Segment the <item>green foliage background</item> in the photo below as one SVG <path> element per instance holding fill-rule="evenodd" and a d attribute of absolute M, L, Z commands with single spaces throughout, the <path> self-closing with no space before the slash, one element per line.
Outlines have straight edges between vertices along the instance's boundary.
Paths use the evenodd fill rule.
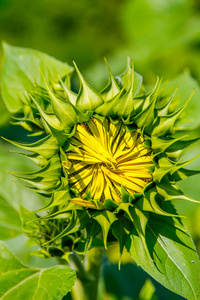
<path fill-rule="evenodd" d="M 102 56 L 106 56 L 114 74 L 120 74 L 125 67 L 127 54 L 133 59 L 136 71 L 143 76 L 145 84 L 151 85 L 155 83 L 157 75 L 167 80 L 179 77 L 183 72 L 188 71 L 187 75 L 182 75 L 182 90 L 184 94 L 184 86 L 191 90 L 195 87 L 196 92 L 191 107 L 193 114 L 195 130 L 193 134 L 196 138 L 199 133 L 200 88 L 200 6 L 198 0 L 109 0 L 94 1 L 88 0 L 47 0 L 37 0 L 33 1 L 19 0 L 0 0 L 0 39 L 17 46 L 38 49 L 72 65 L 72 60 L 75 61 L 89 83 L 100 90 L 107 80 L 107 70 Z M 6 240 L 9 246 L 23 263 L 33 267 L 51 267 L 55 265 L 54 258 L 45 261 L 39 258 L 30 257 L 29 253 L 37 249 L 32 245 L 25 247 L 27 241 L 21 233 L 20 221 L 17 214 L 17 210 L 20 203 L 29 209 L 37 209 L 43 200 L 36 195 L 12 182 L 13 178 L 9 174 L 5 173 L 5 169 L 11 171 L 27 171 L 33 168 L 32 164 L 26 160 L 15 155 L 7 152 L 10 146 L 1 141 L 0 149 L 0 239 Z M 122 272 L 116 272 L 116 266 L 105 259 L 104 276 L 104 283 L 111 299 L 137 299 L 139 291 L 147 276 L 134 265 L 122 265 Z M 200 227 L 199 223 L 200 211 L 200 205 L 183 202 L 175 203 L 180 214 L 188 217 L 185 221 L 200 253 Z M 26 139 L 24 131 L 9 124 L 10 116 L 0 98 L 0 135 L 22 142 Z M 195 199 L 200 200 L 200 176 L 198 175 L 192 178 L 188 178 L 180 184 L 183 191 Z M 182 298 L 169 292 L 157 284 L 155 284 L 158 299 L 180 299 Z M 200 143 L 196 143 L 185 155 L 187 160 L 199 153 Z M 200 159 L 198 158 L 190 167 L 196 169 L 200 168 Z M 78 90 L 77 78 L 73 77 L 73 89 Z M 10 222 L 5 216 L 10 213 Z M 0 62 L 3 55 L 0 49 Z M 180 80 L 175 79 L 175 85 Z M 126 256 L 123 261 L 129 261 Z M 110 257 L 114 257 L 111 252 Z"/>

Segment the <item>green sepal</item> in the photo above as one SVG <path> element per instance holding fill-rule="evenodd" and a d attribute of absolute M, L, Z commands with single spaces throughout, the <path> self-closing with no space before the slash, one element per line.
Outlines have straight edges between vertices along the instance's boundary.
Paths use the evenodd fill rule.
<path fill-rule="evenodd" d="M 27 137 L 37 137 L 44 134 L 45 132 L 43 129 L 42 131 L 38 131 L 33 133 L 27 134 Z"/>
<path fill-rule="evenodd" d="M 44 244 L 43 245 L 43 246 L 54 241 L 58 239 L 76 232 L 80 230 L 85 228 L 86 224 L 89 222 L 90 218 L 89 214 L 88 214 L 87 210 L 81 211 L 83 210 L 72 210 L 71 219 L 69 224 L 65 229 L 52 239 Z"/>
<path fill-rule="evenodd" d="M 135 114 L 134 113 L 134 72 L 131 68 L 131 83 L 130 87 L 123 96 L 119 98 L 119 99 L 115 105 L 113 110 L 114 114 L 118 116 L 124 118 L 122 119 L 127 119 L 129 115 Z"/>
<path fill-rule="evenodd" d="M 55 115 L 58 119 L 60 122 L 60 129 L 64 131 L 65 133 L 69 133 L 71 132 L 71 128 L 75 125 L 77 120 L 75 111 L 72 104 L 66 100 L 65 101 L 54 95 L 54 94 L 49 87 L 45 79 L 44 77 L 44 79 L 45 85 L 49 96 L 51 100 L 52 107 Z"/>
<path fill-rule="evenodd" d="M 199 203 L 199 201 L 197 201 L 185 195 L 175 184 L 171 184 L 169 181 L 169 180 L 164 179 L 159 183 L 157 183 L 156 188 L 157 191 L 159 195 L 163 197 L 165 201 L 178 200 L 184 200 Z"/>
<path fill-rule="evenodd" d="M 173 79 L 168 81 L 167 84 L 166 90 L 168 93 L 172 90 L 178 87 L 176 99 L 176 103 L 174 100 L 174 105 L 172 104 L 173 106 L 177 105 L 180 106 L 184 104 L 186 100 L 190 97 L 191 90 L 195 90 L 195 92 L 192 98 L 192 100 L 188 105 L 186 109 L 183 112 L 178 119 L 176 123 L 176 129 L 179 130 L 190 130 L 198 127 L 199 125 L 200 116 L 199 105 L 199 97 L 200 89 L 199 84 L 196 79 L 194 79 L 191 75 L 189 71 L 189 69 L 185 70 L 184 71 L 184 72 Z"/>
<path fill-rule="evenodd" d="M 155 168 L 155 170 L 153 174 L 153 179 L 156 183 L 160 182 L 163 178 L 165 176 L 168 174 L 172 177 L 169 178 L 172 178 L 171 180 L 173 181 L 173 176 L 175 173 L 177 177 L 178 172 L 181 168 L 183 171 L 183 168 L 196 159 L 199 155 L 197 155 L 197 156 L 189 160 L 182 162 L 180 162 L 181 160 L 174 162 L 168 158 L 166 157 L 161 157 L 158 162 L 159 164 L 159 166 Z M 196 173 L 192 172 L 191 175 L 193 175 Z M 189 172 L 188 173 L 189 175 Z"/>
<path fill-rule="evenodd" d="M 131 118 L 130 117 L 135 115 L 136 113 L 135 112 L 138 107 L 138 102 L 141 103 L 141 101 L 137 99 L 134 98 L 137 93 L 141 87 L 142 81 L 142 77 L 134 72 L 133 68 L 133 64 L 131 62 L 132 66 L 128 66 L 127 71 L 130 82 L 129 84 L 128 80 L 124 86 L 127 92 L 122 96 L 116 104 L 114 108 L 114 114 L 127 120 Z M 126 77 L 126 75 L 124 75 L 124 80 Z M 130 83 L 130 87 L 128 89 L 128 87 Z"/>
<path fill-rule="evenodd" d="M 128 203 L 130 199 L 130 195 L 123 186 L 122 184 L 121 187 L 121 192 L 122 202 L 124 203 Z"/>
<path fill-rule="evenodd" d="M 61 170 L 60 159 L 59 155 L 55 155 L 50 159 L 44 167 L 36 171 L 32 172 L 12 172 L 13 175 L 17 177 L 25 178 L 29 178 L 46 177 L 55 177 L 60 178 L 61 174 Z"/>
<path fill-rule="evenodd" d="M 119 241 L 120 251 L 120 255 L 122 255 L 124 247 L 125 247 L 125 243 L 128 235 L 129 235 L 130 230 L 133 225 L 132 224 L 128 219 L 124 218 L 120 218 L 115 222 L 113 223 L 112 228 L 112 232 L 117 240 Z"/>
<path fill-rule="evenodd" d="M 180 168 L 180 169 L 173 173 L 173 175 L 171 179 L 169 175 L 169 177 L 172 181 L 176 181 L 176 182 L 184 179 L 188 177 L 200 174 L 200 171 L 198 170 L 190 170 L 182 168 Z"/>
<path fill-rule="evenodd" d="M 76 104 L 77 94 L 74 93 L 68 88 L 64 82 L 60 79 L 60 82 L 64 91 L 65 95 L 67 99 L 68 100 L 72 103 L 70 104 L 73 104 L 74 107 Z"/>
<path fill-rule="evenodd" d="M 181 142 L 183 142 L 179 140 L 181 140 L 187 136 L 182 136 L 175 139 L 173 138 L 168 138 L 164 139 L 154 136 L 152 136 L 151 141 L 151 147 L 156 155 L 166 151 L 168 149 L 175 148 L 175 151 L 179 150 L 179 143 Z M 170 150 L 169 151 L 170 153 Z"/>
<path fill-rule="evenodd" d="M 106 199 L 104 202 L 104 204 L 105 208 L 111 211 L 115 210 L 118 206 L 114 201 L 110 199 Z"/>
<path fill-rule="evenodd" d="M 13 153 L 15 153 L 23 156 L 29 159 L 39 166 L 40 167 L 44 167 L 47 163 L 47 159 L 42 156 L 37 154 L 38 153 L 26 154 L 28 153 L 19 152 L 11 150 L 8 152 Z"/>
<path fill-rule="evenodd" d="M 153 174 L 153 181 L 156 183 L 161 181 L 163 177 L 169 173 L 171 173 L 173 169 L 174 170 L 176 163 L 172 161 L 170 161 L 167 157 L 163 156 L 165 157 L 161 157 L 158 161 L 159 166 L 155 168 L 155 170 Z"/>
<path fill-rule="evenodd" d="M 103 100 L 97 92 L 91 87 L 87 84 L 82 75 L 78 69 L 75 63 L 74 63 L 78 76 L 80 80 L 81 85 L 80 88 L 77 98 L 76 103 L 77 108 L 78 108 L 84 111 L 94 111 L 95 109 L 96 108 L 104 102 Z"/>
<path fill-rule="evenodd" d="M 177 159 L 187 147 L 191 145 L 200 139 L 200 138 L 197 138 L 189 140 L 182 140 L 186 137 L 188 137 L 188 135 L 187 135 L 176 138 L 164 139 L 154 136 L 153 135 L 151 140 L 152 142 L 152 148 L 154 151 L 154 156 L 159 154 L 163 152 L 165 152 L 170 159 Z"/>
<path fill-rule="evenodd" d="M 58 189 L 55 190 L 52 194 L 51 201 L 44 207 L 36 211 L 43 211 L 47 209 L 49 209 L 56 206 L 66 206 L 66 204 L 70 198 L 71 197 L 68 184 L 68 179 L 64 177 L 61 177 L 61 183 Z M 64 212 L 66 212 L 66 209 L 64 209 Z"/>
<path fill-rule="evenodd" d="M 113 107 L 113 111 L 114 115 L 118 116 L 124 119 L 127 119 L 129 115 L 135 114 L 134 113 L 134 106 L 133 91 L 132 86 L 122 97 L 118 99 L 118 100 Z"/>
<path fill-rule="evenodd" d="M 157 120 L 154 124 L 153 131 L 152 129 L 151 135 L 154 136 L 160 137 L 164 136 L 173 132 L 173 128 L 176 121 L 179 116 L 183 111 L 191 99 L 193 94 L 192 94 L 188 100 L 181 108 L 174 112 L 170 114 L 165 116 L 161 116 L 157 118 Z"/>
<path fill-rule="evenodd" d="M 114 77 L 108 64 L 106 59 L 104 58 L 108 71 L 109 75 L 109 80 L 108 84 L 100 93 L 101 96 L 105 102 L 106 102 L 113 98 L 120 92 L 120 88 L 117 83 L 116 79 Z"/>
<path fill-rule="evenodd" d="M 109 231 L 111 226 L 117 219 L 117 217 L 111 212 L 107 210 L 103 210 L 105 211 L 100 211 L 94 212 L 93 216 L 92 216 L 94 220 L 96 220 L 98 222 L 102 229 L 104 245 L 105 249 L 107 249 L 107 239 Z"/>
<path fill-rule="evenodd" d="M 152 130 L 153 124 L 155 120 L 155 105 L 159 88 L 161 83 L 161 80 L 160 82 L 158 78 L 154 89 L 153 90 L 147 97 L 144 102 L 143 107 L 143 108 L 132 120 L 140 129 L 145 131 L 148 134 L 150 134 Z"/>
<path fill-rule="evenodd" d="M 55 136 L 55 137 L 60 145 L 62 145 L 66 142 L 67 138 L 71 137 L 75 132 L 75 118 L 73 123 L 71 123 L 71 125 L 67 127 L 63 127 L 63 125 L 56 116 L 52 113 L 46 113 L 41 107 L 35 100 L 32 96 L 30 96 L 38 109 L 42 118 L 44 126 L 47 132 Z M 72 105 L 68 103 L 70 106 L 71 107 Z M 74 115 L 75 113 L 73 109 Z"/>
<path fill-rule="evenodd" d="M 130 209 L 132 206 L 133 208 L 133 204 L 129 203 L 120 203 L 118 207 L 115 211 L 116 214 L 117 212 L 117 214 L 121 212 L 123 212 L 126 217 L 127 218 L 131 220 L 133 223 L 134 221 L 134 220 L 131 214 Z"/>
<path fill-rule="evenodd" d="M 31 256 L 34 256 L 42 258 L 50 258 L 51 257 L 49 253 L 44 249 L 40 249 L 42 250 L 36 250 L 31 252 Z"/>
<path fill-rule="evenodd" d="M 115 107 L 119 101 L 120 98 L 124 91 L 123 88 L 114 98 L 106 102 L 99 106 L 95 109 L 95 112 L 99 115 L 110 117 L 115 117 L 115 115 L 114 111 Z"/>
<path fill-rule="evenodd" d="M 158 101 L 157 101 L 155 106 L 157 113 L 158 116 L 161 117 L 159 116 L 164 116 L 169 114 L 170 106 L 173 101 L 176 94 L 178 88 L 176 88 L 173 94 L 168 97 L 167 95 L 162 96 L 162 92 L 163 86 L 162 86 L 160 91 L 159 92 L 159 97 L 162 97 L 158 99 L 160 100 Z M 163 84 L 166 85 L 166 83 Z"/>
<path fill-rule="evenodd" d="M 35 131 L 40 134 L 45 133 L 44 129 L 43 128 L 42 124 L 39 123 L 34 120 L 29 119 L 25 118 L 21 118 L 13 117 L 11 118 L 15 120 L 15 122 L 11 122 L 11 124 L 21 126 L 25 129 L 29 131 Z"/>
<path fill-rule="evenodd" d="M 179 160 L 179 161 L 175 163 L 173 168 L 172 169 L 170 173 L 172 175 L 178 171 L 180 169 L 181 169 L 189 164 L 195 160 L 200 156 L 200 154 L 199 154 L 194 157 L 186 161 L 180 162 L 183 158 Z M 193 171 L 192 174 L 193 176 Z"/>
<path fill-rule="evenodd" d="M 33 172 L 22 173 L 12 172 L 11 174 L 16 177 L 31 185 L 30 188 L 32 187 L 40 192 L 42 192 L 42 191 L 51 193 L 54 189 L 57 189 L 60 185 L 61 168 L 60 163 L 60 159 L 58 155 L 54 155 L 48 162 L 44 167 L 37 171 Z"/>
<path fill-rule="evenodd" d="M 134 73 L 133 62 L 129 59 L 131 58 L 127 57 L 127 67 L 125 71 L 125 72 L 120 75 L 116 77 L 122 85 L 126 90 L 127 92 L 132 86 L 133 88 L 132 92 L 134 97 L 135 96 L 136 96 L 140 89 L 142 85 L 142 80 L 143 82 L 142 76 L 135 72 Z"/>
<path fill-rule="evenodd" d="M 30 211 L 24 207 L 22 206 L 20 206 L 20 216 L 22 223 L 22 228 L 24 232 L 28 233 L 37 232 L 39 233 L 39 228 L 37 224 L 38 220 L 38 218 L 36 214 L 34 212 Z"/>
<path fill-rule="evenodd" d="M 65 136 L 63 136 L 64 131 L 58 118 L 52 113 L 48 113 L 48 114 L 45 112 L 43 110 L 40 106 L 35 100 L 33 97 L 32 99 L 38 109 L 44 123 L 44 126 L 47 132 L 48 133 L 52 133 L 56 138 L 61 145 L 66 141 L 67 137 Z"/>
<path fill-rule="evenodd" d="M 68 181 L 66 178 L 62 177 L 61 178 L 61 186 L 53 193 L 52 197 L 52 201 L 48 208 L 59 205 L 66 205 L 66 201 L 70 198 L 70 195 Z"/>
<path fill-rule="evenodd" d="M 21 185 L 33 191 L 40 193 L 51 194 L 55 189 L 59 188 L 60 184 L 60 180 L 55 178 L 42 178 L 26 179 L 18 176 L 18 178 L 22 180 L 23 181 L 29 185 Z"/>
<path fill-rule="evenodd" d="M 59 145 L 57 139 L 53 136 L 51 135 L 52 134 L 48 135 L 44 138 L 34 143 L 28 144 L 23 144 L 13 141 L 7 139 L 3 137 L 2 138 L 15 146 L 21 149 L 36 153 L 42 156 L 47 159 L 49 159 L 57 153 L 58 153 L 59 149 Z"/>
<path fill-rule="evenodd" d="M 151 212 L 159 215 L 168 216 L 177 216 L 177 213 L 176 215 L 169 213 L 165 211 L 159 206 L 158 201 L 158 195 L 162 195 L 156 189 L 156 187 L 154 187 L 146 192 L 137 202 L 138 207 L 143 211 Z M 161 199 L 159 199 L 161 203 L 162 206 L 162 204 Z"/>
<path fill-rule="evenodd" d="M 166 149 L 166 154 L 171 158 L 178 158 L 182 153 L 185 149 L 200 139 L 199 137 L 194 139 L 188 140 L 182 140 L 176 141 Z"/>
<path fill-rule="evenodd" d="M 85 248 L 85 252 L 87 252 L 91 247 L 92 243 L 96 237 L 101 231 L 102 230 L 100 225 L 97 221 L 93 220 L 91 221 L 93 222 L 89 222 L 86 224 L 87 240 L 86 238 Z"/>
<path fill-rule="evenodd" d="M 85 209 L 81 206 L 71 202 L 69 198 L 68 200 L 65 201 L 65 205 L 62 207 L 56 206 L 55 209 L 54 209 L 45 216 L 41 218 L 45 220 L 50 219 L 54 219 L 65 218 L 69 216 L 70 216 L 71 219 L 71 215 L 72 211 L 78 210 L 82 211 Z M 44 208 L 42 208 L 36 211 L 37 212 L 43 211 L 43 210 L 47 209 L 49 204 Z M 52 202 L 51 200 L 50 204 L 50 206 Z M 56 208 L 59 207 L 59 209 Z"/>

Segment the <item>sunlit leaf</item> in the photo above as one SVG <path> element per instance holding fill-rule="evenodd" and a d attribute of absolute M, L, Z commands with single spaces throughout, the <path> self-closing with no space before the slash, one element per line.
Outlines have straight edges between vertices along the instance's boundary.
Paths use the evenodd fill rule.
<path fill-rule="evenodd" d="M 60 299 L 70 291 L 75 281 L 76 277 L 75 272 L 68 267 L 64 266 L 56 266 L 51 268 L 45 269 L 32 269 L 25 266 L 11 253 L 3 243 L 0 243 L 0 275 L 1 273 L 0 282 L 0 296 L 2 300 L 9 300 L 14 299 L 19 300 L 24 299 L 28 300 L 37 299 L 45 300 L 43 299 Z"/>
<path fill-rule="evenodd" d="M 181 223 L 177 221 L 175 223 L 168 217 L 153 215 L 151 215 L 147 224 L 145 238 L 146 246 L 145 248 L 141 236 L 135 228 L 132 231 L 126 245 L 130 253 L 136 262 L 140 266 L 155 279 L 172 291 L 186 298 L 186 299 L 195 300 L 199 299 L 200 293 L 200 288 L 199 284 L 200 280 L 200 265 L 198 257 L 190 236 L 185 230 Z"/>

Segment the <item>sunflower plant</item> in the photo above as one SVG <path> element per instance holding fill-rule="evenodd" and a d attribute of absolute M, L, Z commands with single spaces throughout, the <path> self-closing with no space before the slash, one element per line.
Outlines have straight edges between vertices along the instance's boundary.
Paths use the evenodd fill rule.
<path fill-rule="evenodd" d="M 36 211 L 30 211 L 24 207 L 19 208 L 24 233 L 41 247 L 34 254 L 43 257 L 56 257 L 61 265 L 50 273 L 58 274 L 64 282 L 61 290 L 59 286 L 54 285 L 55 293 L 51 294 L 44 290 L 48 280 L 48 276 L 40 282 L 41 295 L 38 287 L 33 288 L 33 293 L 25 299 L 41 299 L 47 292 L 46 299 L 61 299 L 73 286 L 75 279 L 74 267 L 80 286 L 75 285 L 72 295 L 75 299 L 98 299 L 98 286 L 102 253 L 103 249 L 107 250 L 113 242 L 119 242 L 120 258 L 125 248 L 129 252 L 134 261 L 155 279 L 170 290 L 190 300 L 200 299 L 200 268 L 199 259 L 191 238 L 183 223 L 183 216 L 179 216 L 172 202 L 176 200 L 195 201 L 181 191 L 177 186 L 177 182 L 200 172 L 185 168 L 192 160 L 184 161 L 182 152 L 199 138 L 189 140 L 180 121 L 185 117 L 184 112 L 192 96 L 180 108 L 176 91 L 171 91 L 159 78 L 150 91 L 146 91 L 140 75 L 134 71 L 133 62 L 128 58 L 127 68 L 121 75 L 114 77 L 107 63 L 109 82 L 102 91 L 98 92 L 87 83 L 74 62 L 74 68 L 42 53 L 33 50 L 14 47 L 4 44 L 4 59 L 2 68 L 1 85 L 2 95 L 7 107 L 13 114 L 13 123 L 26 129 L 30 135 L 37 137 L 37 141 L 31 144 L 8 141 L 21 149 L 18 153 L 33 161 L 39 168 L 35 171 L 27 173 L 12 173 L 29 189 L 44 196 L 47 200 L 46 205 Z M 18 299 L 24 298 L 23 279 L 38 275 L 39 271 L 26 269 L 18 263 L 18 272 L 29 271 L 31 275 L 22 276 L 12 275 L 12 282 L 2 292 L 2 299 L 13 299 L 13 289 L 17 294 Z M 78 94 L 72 91 L 69 80 L 75 68 L 80 82 L 80 88 Z M 2 282 L 6 280 L 9 272 L 2 274 Z M 70 268 L 62 265 L 70 263 Z M 50 272 L 48 268 L 42 274 Z"/>

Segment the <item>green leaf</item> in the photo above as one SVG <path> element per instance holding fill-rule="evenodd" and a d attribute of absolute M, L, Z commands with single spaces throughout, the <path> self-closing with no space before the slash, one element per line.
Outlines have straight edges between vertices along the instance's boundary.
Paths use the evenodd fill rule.
<path fill-rule="evenodd" d="M 54 299 L 60 299 L 70 291 L 76 279 L 76 276 L 74 271 L 68 267 L 64 266 L 56 266 L 51 268 L 45 269 L 32 269 L 25 266 L 12 254 L 2 242 L 0 242 L 0 296 L 2 300 L 14 300 L 12 299 L 20 300 L 24 299 L 28 300 L 41 299 L 39 300 Z"/>
<path fill-rule="evenodd" d="M 0 194 L 0 238 L 1 240 L 5 240 L 11 238 L 12 238 L 20 234 L 21 234 L 21 224 L 18 212 L 8 203 L 4 197 Z"/>
<path fill-rule="evenodd" d="M 146 247 L 145 248 L 140 236 L 134 227 L 126 244 L 127 248 L 135 261 L 139 265 L 156 280 L 175 293 L 179 294 L 187 299 L 194 300 L 200 299 L 200 266 L 199 259 L 190 236 L 185 230 L 184 226 L 177 220 L 167 217 L 160 216 L 152 214 L 149 214 L 149 218 L 146 229 L 145 236 Z"/>
<path fill-rule="evenodd" d="M 11 46 L 5 43 L 3 45 L 4 53 L 4 57 L 2 69 L 2 79 L 1 86 L 3 99 L 8 109 L 12 112 L 16 112 L 20 110 L 22 106 L 19 99 L 24 99 L 27 95 L 27 91 L 31 89 L 33 82 L 42 87 L 45 87 L 45 83 L 39 70 L 40 69 L 48 83 L 52 80 L 54 81 L 58 81 L 59 77 L 70 76 L 73 70 L 73 68 L 67 64 L 63 63 L 48 55 L 38 51 L 30 49 L 25 49 Z"/>

